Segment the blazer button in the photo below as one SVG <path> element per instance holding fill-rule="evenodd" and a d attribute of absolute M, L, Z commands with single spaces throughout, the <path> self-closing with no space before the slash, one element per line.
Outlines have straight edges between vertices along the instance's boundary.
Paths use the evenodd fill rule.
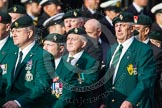
<path fill-rule="evenodd" d="M 115 87 L 112 87 L 112 90 L 115 90 Z"/>
<path fill-rule="evenodd" d="M 115 102 L 115 99 L 112 99 L 112 102 Z"/>
<path fill-rule="evenodd" d="M 136 105 L 138 108 L 140 105 L 139 101 Z"/>

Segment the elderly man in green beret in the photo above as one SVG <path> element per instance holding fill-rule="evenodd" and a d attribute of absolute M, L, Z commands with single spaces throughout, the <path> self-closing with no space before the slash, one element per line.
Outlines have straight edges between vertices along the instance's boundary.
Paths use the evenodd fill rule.
<path fill-rule="evenodd" d="M 152 21 L 151 18 L 145 15 L 141 15 L 137 16 L 134 16 L 134 20 L 135 26 L 134 24 L 135 30 L 136 30 L 140 33 L 137 35 L 137 39 L 142 42 L 149 45 L 152 48 L 153 52 L 153 56 L 156 61 L 156 66 L 157 78 L 155 86 L 155 94 L 156 104 L 156 108 L 159 108 L 160 102 L 159 97 L 160 99 L 159 95 L 160 97 L 159 93 L 160 95 L 159 91 L 160 93 L 160 75 L 162 72 L 162 50 L 151 43 L 151 42 L 148 36 L 149 36 L 149 35 L 151 28 Z"/>
<path fill-rule="evenodd" d="M 7 64 L 8 66 L 7 70 L 8 74 L 7 80 L 6 101 L 6 102 L 3 106 L 3 108 L 21 108 L 19 107 L 26 108 L 46 108 L 47 100 L 48 96 L 50 96 L 50 87 L 52 83 L 52 74 L 54 71 L 54 57 L 38 45 L 36 43 L 34 39 L 34 28 L 33 21 L 29 16 L 25 16 L 18 19 L 14 22 L 12 24 L 10 29 L 14 29 L 13 34 L 13 39 L 14 43 L 19 49 L 13 53 L 10 53 Z"/>
<path fill-rule="evenodd" d="M 107 97 L 107 107 L 110 108 L 153 108 L 154 100 L 153 93 L 153 89 L 156 76 L 155 69 L 155 64 L 153 58 L 153 53 L 151 48 L 147 45 L 135 39 L 133 35 L 133 15 L 129 13 L 125 12 L 121 12 L 118 16 L 113 19 L 113 23 L 115 27 L 116 36 L 118 44 L 116 44 L 109 49 L 107 60 L 107 71 L 106 75 L 107 77 L 107 82 L 105 86 L 107 91 L 109 94 Z"/>
<path fill-rule="evenodd" d="M 92 97 L 92 91 L 97 88 L 94 87 L 97 87 L 92 85 L 97 81 L 98 77 L 99 62 L 94 58 L 90 56 L 86 53 L 84 51 L 85 46 L 87 42 L 86 36 L 84 36 L 85 32 L 85 31 L 79 28 L 74 28 L 68 32 L 66 44 L 67 44 L 68 55 L 63 56 L 64 65 L 63 70 L 59 72 L 59 75 L 63 75 L 59 78 L 62 79 L 64 81 L 63 84 L 63 91 L 61 96 L 57 102 L 56 100 L 55 106 L 52 108 L 63 108 L 67 107 L 72 108 L 85 108 L 86 106 L 91 107 L 92 107 L 92 104 L 90 100 Z M 64 76 L 63 74 L 60 74 L 64 72 Z M 89 90 L 88 88 L 89 86 Z"/>
<path fill-rule="evenodd" d="M 12 23 L 13 22 L 19 18 L 25 15 L 26 13 L 25 7 L 24 7 L 20 5 L 14 5 L 14 6 L 8 9 L 8 12 L 12 19 Z"/>
<path fill-rule="evenodd" d="M 74 28 L 78 28 L 83 26 L 84 24 L 84 20 L 81 14 L 81 10 L 77 9 L 75 9 L 67 11 L 63 17 L 65 29 L 66 33 L 70 30 Z"/>
<path fill-rule="evenodd" d="M 0 12 L 0 106 L 3 103 L 5 95 L 5 90 L 7 85 L 6 82 L 6 78 L 8 74 L 7 68 L 9 67 L 7 65 L 6 62 L 8 60 L 7 55 L 11 53 L 15 50 L 18 49 L 14 46 L 13 41 L 10 37 L 10 28 L 11 18 L 9 14 L 5 12 Z"/>
<path fill-rule="evenodd" d="M 148 37 L 150 38 L 151 43 L 155 45 L 160 48 L 162 48 L 161 43 L 162 45 L 162 38 L 161 34 L 162 36 L 161 32 L 157 31 L 152 31 L 150 32 Z"/>

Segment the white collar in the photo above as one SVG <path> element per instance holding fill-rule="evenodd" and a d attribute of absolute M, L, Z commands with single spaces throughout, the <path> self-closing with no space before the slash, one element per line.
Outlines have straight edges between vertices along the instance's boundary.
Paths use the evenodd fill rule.
<path fill-rule="evenodd" d="M 138 6 L 134 1 L 133 4 L 134 8 L 135 7 L 138 12 L 139 12 L 144 8 L 139 6 Z"/>
<path fill-rule="evenodd" d="M 9 36 L 5 37 L 4 39 L 0 40 L 0 51 L 6 42 Z"/>
<path fill-rule="evenodd" d="M 148 44 L 149 40 L 149 38 L 148 38 L 144 41 L 142 41 L 143 43 Z"/>
<path fill-rule="evenodd" d="M 106 18 L 111 25 L 112 26 L 113 26 L 112 21 L 107 15 Z"/>
<path fill-rule="evenodd" d="M 121 43 L 119 43 L 119 45 L 122 44 L 123 48 L 125 49 L 129 48 L 129 47 L 133 41 L 134 40 L 134 36 L 132 36 L 132 37 L 126 40 L 125 42 Z"/>
<path fill-rule="evenodd" d="M 96 10 L 91 9 L 87 9 L 92 13 L 90 14 L 95 14 L 96 12 Z"/>
<path fill-rule="evenodd" d="M 56 70 L 60 62 L 62 57 L 58 57 L 60 58 L 56 58 L 55 61 L 55 68 Z"/>
<path fill-rule="evenodd" d="M 22 50 L 19 48 L 19 52 L 22 51 L 23 55 L 22 60 L 23 62 L 23 60 L 31 49 L 35 44 L 35 41 L 34 41 Z"/>
<path fill-rule="evenodd" d="M 83 53 L 85 51 L 83 50 L 79 52 L 74 55 L 73 56 L 69 54 L 68 56 L 67 63 L 69 61 L 69 57 L 74 57 L 74 58 L 71 62 L 72 65 L 75 65 Z"/>

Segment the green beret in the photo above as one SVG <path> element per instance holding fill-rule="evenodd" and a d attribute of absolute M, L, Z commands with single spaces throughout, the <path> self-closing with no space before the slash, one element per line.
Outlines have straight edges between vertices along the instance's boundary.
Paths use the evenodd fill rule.
<path fill-rule="evenodd" d="M 67 18 L 75 18 L 82 17 L 81 12 L 82 11 L 78 9 L 74 9 L 72 10 L 68 10 L 63 17 L 63 20 Z"/>
<path fill-rule="evenodd" d="M 11 17 L 8 13 L 0 11 L 0 23 L 5 23 L 3 24 L 11 23 Z"/>
<path fill-rule="evenodd" d="M 53 41 L 51 42 L 60 43 L 65 43 L 66 41 L 66 37 L 65 36 L 60 34 L 52 33 L 53 34 L 48 34 L 45 38 L 44 40 Z"/>
<path fill-rule="evenodd" d="M 26 11 L 24 7 L 20 5 L 14 5 L 14 6 L 8 9 L 8 13 L 13 13 L 26 14 Z"/>
<path fill-rule="evenodd" d="M 134 23 L 137 24 L 146 25 L 151 26 L 152 25 L 152 21 L 150 17 L 145 15 L 137 15 L 139 16 L 134 16 Z"/>
<path fill-rule="evenodd" d="M 74 28 L 70 30 L 69 30 L 67 34 L 67 35 L 72 34 L 85 35 L 86 33 L 86 31 L 82 28 Z"/>
<path fill-rule="evenodd" d="M 19 28 L 28 27 L 33 25 L 33 21 L 31 17 L 26 15 L 26 16 L 21 17 L 12 23 L 11 28 L 11 29 L 14 28 Z"/>
<path fill-rule="evenodd" d="M 112 22 L 114 24 L 118 22 L 134 22 L 133 15 L 131 13 L 125 12 L 121 12 L 118 16 L 113 19 Z"/>
<path fill-rule="evenodd" d="M 150 39 L 159 40 L 157 41 L 162 41 L 162 34 L 160 32 L 156 31 L 151 31 L 148 36 L 149 36 Z"/>

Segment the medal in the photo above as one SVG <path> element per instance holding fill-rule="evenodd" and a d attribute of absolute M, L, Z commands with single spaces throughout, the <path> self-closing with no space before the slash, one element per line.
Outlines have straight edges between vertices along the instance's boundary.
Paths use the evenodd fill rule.
<path fill-rule="evenodd" d="M 28 81 L 32 81 L 33 80 L 33 76 L 30 71 L 27 71 L 26 75 L 25 76 L 25 80 Z"/>
<path fill-rule="evenodd" d="M 7 72 L 7 64 L 2 64 L 4 65 L 0 65 L 0 66 L 2 70 L 2 75 L 6 74 Z"/>
<path fill-rule="evenodd" d="M 78 73 L 78 78 L 79 84 L 82 84 L 84 81 L 84 73 Z"/>

